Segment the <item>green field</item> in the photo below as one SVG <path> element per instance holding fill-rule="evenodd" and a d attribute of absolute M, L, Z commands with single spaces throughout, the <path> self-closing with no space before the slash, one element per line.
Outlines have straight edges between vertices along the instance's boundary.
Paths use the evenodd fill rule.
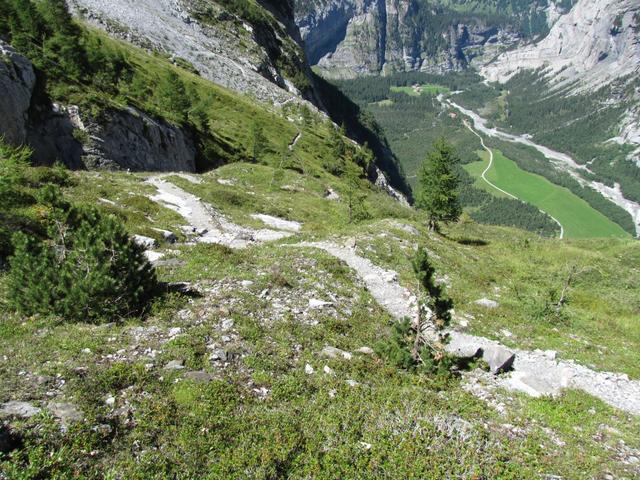
<path fill-rule="evenodd" d="M 417 86 L 391 86 L 390 88 L 391 92 L 400 93 L 404 93 L 411 96 L 428 95 L 437 95 L 441 93 L 449 93 L 450 89 L 447 87 L 435 84 L 424 84 Z"/>
<path fill-rule="evenodd" d="M 490 182 L 523 200 L 536 206 L 554 217 L 563 225 L 565 232 L 565 237 L 572 238 L 607 237 L 626 237 L 630 236 L 621 227 L 594 209 L 586 202 L 575 195 L 565 188 L 554 184 L 538 175 L 521 170 L 514 161 L 506 157 L 499 150 L 494 150 L 494 161 L 493 166 L 487 173 L 486 177 Z M 505 196 L 482 180 L 481 175 L 487 165 L 488 159 L 488 152 L 478 152 L 478 155 L 484 160 L 465 165 L 465 169 L 476 179 L 477 186 L 484 189 L 497 196 Z"/>

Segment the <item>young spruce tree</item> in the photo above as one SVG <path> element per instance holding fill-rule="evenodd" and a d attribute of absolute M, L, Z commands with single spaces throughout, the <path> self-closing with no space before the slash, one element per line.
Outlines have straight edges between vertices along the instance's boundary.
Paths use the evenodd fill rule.
<path fill-rule="evenodd" d="M 461 209 L 458 198 L 458 190 L 459 178 L 452 168 L 460 161 L 454 147 L 442 136 L 433 143 L 433 148 L 428 154 L 419 173 L 419 188 L 416 195 L 416 206 L 427 212 L 429 228 L 433 230 L 437 230 L 439 222 L 457 221 L 461 213 Z"/>

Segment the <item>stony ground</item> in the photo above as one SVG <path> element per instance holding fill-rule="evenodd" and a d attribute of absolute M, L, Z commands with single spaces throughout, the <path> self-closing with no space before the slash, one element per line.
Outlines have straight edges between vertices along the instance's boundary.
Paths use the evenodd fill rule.
<path fill-rule="evenodd" d="M 239 215 L 222 200 L 214 206 L 194 192 L 238 189 L 244 167 L 231 166 L 216 176 L 150 178 L 144 186 L 145 195 L 164 209 L 148 215 L 156 229 L 173 233 L 175 238 L 151 239 L 160 276 L 180 291 L 146 320 L 95 326 L 8 319 L 0 331 L 5 343 L 0 361 L 3 428 L 0 443 L 47 441 L 64 466 L 83 451 L 92 453 L 90 464 L 119 478 L 161 478 L 160 466 L 177 462 L 194 475 L 215 471 L 214 479 L 242 471 L 254 478 L 277 478 L 283 470 L 293 477 L 327 477 L 357 475 L 357 471 L 394 472 L 390 477 L 454 475 L 463 478 L 633 478 L 640 475 L 638 380 L 585 366 L 560 348 L 530 348 L 516 322 L 502 329 L 484 319 L 499 318 L 508 303 L 504 287 L 459 290 L 462 282 L 456 271 L 444 269 L 451 254 L 460 259 L 480 258 L 485 247 L 453 242 L 450 237 L 427 234 L 412 220 L 376 220 L 329 237 L 294 210 L 286 217 L 268 213 L 263 203 L 275 194 L 254 184 L 251 208 Z M 416 313 L 415 285 L 406 263 L 419 243 L 424 241 L 438 267 L 438 279 L 457 300 L 450 350 L 482 355 L 493 371 L 472 368 L 458 379 L 443 381 L 390 369 L 374 352 L 376 343 L 387 336 L 389 323 Z M 59 436 L 80 438 L 66 452 L 55 448 Z M 260 441 L 264 429 L 279 438 L 279 454 L 272 441 Z M 495 329 L 491 339 L 477 334 L 485 322 Z M 256 470 L 257 458 L 273 470 Z M 262 236 L 260 225 L 267 225 L 273 236 Z M 144 177 L 130 177 L 124 183 L 144 182 Z M 335 205 L 338 200 L 324 199 L 317 205 Z M 117 205 L 119 193 L 103 199 Z M 298 459 L 282 467 L 282 457 Z M 397 453 L 398 444 L 412 454 Z M 232 451 L 248 452 L 238 459 Z M 254 223 L 242 227 L 242 217 Z M 326 461 L 316 454 L 325 450 Z M 509 372 L 497 371 L 512 364 Z"/>

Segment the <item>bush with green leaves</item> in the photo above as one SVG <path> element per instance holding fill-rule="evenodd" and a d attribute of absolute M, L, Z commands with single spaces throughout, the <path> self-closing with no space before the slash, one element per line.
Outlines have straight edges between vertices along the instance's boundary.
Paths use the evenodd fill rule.
<path fill-rule="evenodd" d="M 52 314 L 69 321 L 99 322 L 105 320 L 111 321 L 143 313 L 157 290 L 157 282 L 154 270 L 145 257 L 142 248 L 130 239 L 123 227 L 113 216 L 101 215 L 96 209 L 72 207 L 65 209 L 57 205 L 53 209 L 48 239 L 43 241 L 20 231 L 13 236 L 14 252 L 9 261 L 10 267 L 8 278 L 9 305 L 18 312 L 28 315 L 41 314 L 45 315 Z"/>

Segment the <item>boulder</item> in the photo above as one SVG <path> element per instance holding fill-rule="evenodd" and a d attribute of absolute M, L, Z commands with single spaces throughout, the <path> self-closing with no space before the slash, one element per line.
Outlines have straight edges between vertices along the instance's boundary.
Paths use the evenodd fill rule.
<path fill-rule="evenodd" d="M 68 425 L 69 423 L 82 421 L 84 417 L 83 413 L 74 405 L 70 403 L 58 402 L 51 402 L 46 406 L 56 418 L 60 419 L 63 425 Z"/>
<path fill-rule="evenodd" d="M 349 361 L 352 357 L 352 353 L 344 351 L 335 347 L 327 346 L 320 352 L 320 356 L 324 358 L 335 359 L 341 357 Z"/>
<path fill-rule="evenodd" d="M 164 369 L 169 370 L 177 370 L 184 369 L 184 361 L 182 360 L 173 360 L 169 362 L 164 366 Z"/>
<path fill-rule="evenodd" d="M 485 298 L 481 298 L 483 299 L 479 299 L 474 302 L 476 304 L 487 308 L 491 308 L 491 309 L 499 307 L 499 303 L 493 300 L 492 300 Z"/>
<path fill-rule="evenodd" d="M 366 346 L 363 346 L 356 350 L 359 353 L 367 355 L 372 355 L 374 352 L 375 351 L 371 348 Z"/>
<path fill-rule="evenodd" d="M 143 253 L 149 262 L 157 266 L 157 262 L 163 258 L 165 256 L 164 253 L 159 252 L 151 250 L 147 250 Z"/>
<path fill-rule="evenodd" d="M 11 401 L 4 404 L 0 407 L 0 418 L 9 417 L 25 418 L 29 418 L 36 415 L 40 413 L 41 409 L 28 402 L 16 401 Z"/>
<path fill-rule="evenodd" d="M 176 235 L 172 232 L 167 230 L 156 228 L 151 228 L 155 231 L 161 234 L 165 242 L 173 244 L 177 241 L 177 239 Z"/>
<path fill-rule="evenodd" d="M 157 243 L 155 239 L 141 235 L 135 235 L 132 237 L 135 243 L 142 247 L 146 249 L 151 249 L 157 246 Z"/>
<path fill-rule="evenodd" d="M 330 187 L 327 187 L 324 194 L 324 198 L 328 200 L 335 201 L 340 200 L 340 195 L 334 190 Z"/>
<path fill-rule="evenodd" d="M 496 374 L 507 371 L 511 368 L 515 359 L 515 354 L 509 350 L 499 345 L 487 345 L 482 348 L 482 359 L 489 365 L 490 371 L 494 374 Z"/>

